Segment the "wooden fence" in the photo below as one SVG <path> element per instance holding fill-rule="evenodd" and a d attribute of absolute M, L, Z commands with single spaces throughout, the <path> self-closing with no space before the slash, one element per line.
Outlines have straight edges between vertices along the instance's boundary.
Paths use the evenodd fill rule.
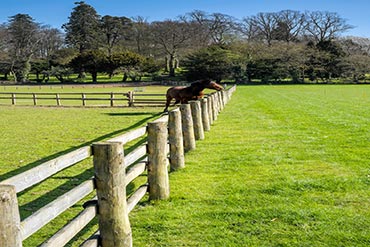
<path fill-rule="evenodd" d="M 132 91 L 125 93 L 108 92 L 96 93 L 54 93 L 40 92 L 36 93 L 16 92 L 0 92 L 0 104 L 17 105 L 52 106 L 107 106 L 112 107 L 119 106 L 164 106 L 165 102 L 165 94 L 155 94 L 139 93 Z"/>
<path fill-rule="evenodd" d="M 170 197 L 169 190 L 168 163 L 172 172 L 185 167 L 184 153 L 196 148 L 195 141 L 204 138 L 204 131 L 209 131 L 211 125 L 230 98 L 236 87 L 234 86 L 226 90 L 208 95 L 205 99 L 185 104 L 143 127 L 134 130 L 106 141 L 83 147 L 44 163 L 27 171 L 0 182 L 0 242 L 2 247 L 22 247 L 22 241 L 26 239 L 55 218 L 91 193 L 97 191 L 94 199 L 86 202 L 82 211 L 73 219 L 53 236 L 40 246 L 64 246 L 91 221 L 97 216 L 99 224 L 99 231 L 80 245 L 84 247 L 97 246 L 113 246 L 118 247 L 125 246 L 132 246 L 132 238 L 129 214 L 135 206 L 145 195 L 149 194 L 149 200 L 162 200 Z M 17 200 L 17 194 L 43 181 L 54 174 L 92 156 L 96 175 L 41 208 L 25 219 L 21 220 Z M 146 171 L 147 173 L 147 182 L 139 187 L 130 197 L 126 199 L 126 186 Z M 137 147 L 124 156 L 124 145 L 143 136 L 147 135 L 145 143 Z"/>

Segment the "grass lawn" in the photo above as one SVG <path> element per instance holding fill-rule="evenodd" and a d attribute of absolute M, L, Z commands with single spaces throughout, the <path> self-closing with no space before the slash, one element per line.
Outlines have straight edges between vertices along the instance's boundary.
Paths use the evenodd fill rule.
<path fill-rule="evenodd" d="M 164 202 L 152 203 L 145 207 L 136 209 L 131 218 L 133 228 L 134 246 L 370 246 L 370 147 L 370 86 L 257 86 L 255 87 L 238 87 L 232 99 L 221 114 L 204 141 L 197 142 L 197 149 L 186 155 L 186 169 L 171 174 L 171 199 Z"/>
<path fill-rule="evenodd" d="M 170 174 L 171 198 L 166 201 L 146 203 L 145 201 L 130 214 L 133 233 L 134 246 L 363 246 L 370 246 L 370 130 L 370 86 L 340 85 L 302 86 L 239 86 L 228 104 L 206 135 L 205 140 L 197 142 L 197 149 L 186 154 L 186 168 Z M 45 158 L 50 157 L 72 148 L 108 138 L 132 127 L 136 127 L 153 118 L 162 108 L 122 108 L 107 109 L 15 107 L 0 106 L 1 147 L 0 156 L 0 180 L 39 163 Z M 88 161 L 54 176 L 44 186 L 37 186 L 19 196 L 22 217 L 26 217 L 42 204 L 53 199 L 56 194 L 92 175 L 91 165 Z M 53 222 L 52 226 L 44 229 L 24 242 L 24 246 L 36 246 L 53 233 L 81 208 L 77 204 L 68 215 L 64 215 Z M 80 241 L 94 231 L 96 224 L 81 236 L 78 241 L 69 246 L 79 246 Z"/>
<path fill-rule="evenodd" d="M 66 108 L 34 107 L 22 107 L 0 106 L 0 148 L 0 181 L 12 176 L 81 146 L 89 145 L 94 142 L 102 141 L 143 125 L 148 121 L 155 118 L 164 108 Z M 93 176 L 92 159 L 88 159 L 53 176 L 44 182 L 18 194 L 21 216 L 22 220 L 27 217 L 44 205 L 89 178 Z M 35 247 L 39 245 L 48 238 L 82 210 L 82 203 L 78 204 L 43 228 L 38 232 L 23 242 L 23 246 Z M 80 243 L 91 235 L 97 228 L 95 221 L 91 227 L 80 237 L 76 243 Z"/>

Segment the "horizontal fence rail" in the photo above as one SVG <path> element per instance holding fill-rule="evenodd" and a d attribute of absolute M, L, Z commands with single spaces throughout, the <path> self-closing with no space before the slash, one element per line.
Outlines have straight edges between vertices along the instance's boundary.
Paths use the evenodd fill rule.
<path fill-rule="evenodd" d="M 45 106 L 91 106 L 89 107 L 98 106 L 114 107 L 131 106 L 163 106 L 165 103 L 165 94 L 154 94 L 138 93 L 131 91 L 124 93 L 112 92 L 90 93 L 54 93 L 40 92 L 36 93 L 16 92 L 0 92 L 0 104 L 11 105 L 22 105 Z"/>
<path fill-rule="evenodd" d="M 229 89 L 210 94 L 204 99 L 184 104 L 145 126 L 128 132 L 103 142 L 83 147 L 41 164 L 22 173 L 0 182 L 0 242 L 3 247 L 21 247 L 23 241 L 81 200 L 85 200 L 84 207 L 78 215 L 40 246 L 64 246 L 89 224 L 96 216 L 99 221 L 99 230 L 80 246 L 132 246 L 132 239 L 131 228 L 128 215 L 141 200 L 147 195 L 150 200 L 161 200 L 169 198 L 169 181 L 168 170 L 174 171 L 185 167 L 184 153 L 195 148 L 195 140 L 200 140 L 204 138 L 204 131 L 210 131 L 210 126 L 217 118 L 218 113 L 222 110 L 237 87 L 233 86 Z M 21 221 L 16 194 L 42 182 L 51 176 L 73 165 L 93 156 L 95 176 L 83 182 L 79 185 L 61 195 L 26 218 Z M 138 187 L 130 196 L 126 197 L 126 186 L 142 175 L 147 176 L 147 181 Z M 145 138 L 145 142 L 138 141 L 138 146 L 124 156 L 124 146 L 129 142 Z M 97 193 L 92 200 L 85 199 L 92 193 Z"/>

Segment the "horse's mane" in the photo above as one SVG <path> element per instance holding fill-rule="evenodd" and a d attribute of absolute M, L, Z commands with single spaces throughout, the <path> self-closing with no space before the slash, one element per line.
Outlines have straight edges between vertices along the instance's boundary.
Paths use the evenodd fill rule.
<path fill-rule="evenodd" d="M 207 82 L 208 84 L 210 80 L 200 80 L 193 82 L 189 87 L 191 88 L 193 93 L 198 93 L 205 89 L 205 85 Z"/>

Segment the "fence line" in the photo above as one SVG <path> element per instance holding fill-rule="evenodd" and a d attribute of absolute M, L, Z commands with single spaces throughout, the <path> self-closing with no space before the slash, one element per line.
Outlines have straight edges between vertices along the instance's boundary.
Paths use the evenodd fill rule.
<path fill-rule="evenodd" d="M 195 148 L 196 133 L 209 130 L 203 118 L 208 118 L 208 122 L 214 121 L 237 87 L 233 86 L 227 90 L 218 92 L 208 95 L 207 99 L 180 105 L 180 108 L 169 112 L 169 114 L 149 123 L 145 126 L 103 142 L 84 147 L 44 163 L 27 171 L 0 182 L 0 241 L 4 247 L 21 247 L 23 241 L 60 214 L 95 190 L 97 196 L 84 204 L 84 208 L 77 217 L 72 220 L 49 239 L 40 246 L 64 246 L 93 219 L 97 216 L 99 221 L 99 231 L 81 245 L 84 246 L 128 246 L 132 246 L 132 239 L 131 228 L 128 215 L 141 199 L 148 193 L 150 200 L 163 200 L 169 197 L 168 163 L 171 171 L 185 167 L 184 153 Z M 95 170 L 95 176 L 57 198 L 26 218 L 21 221 L 16 194 L 32 186 L 41 182 L 52 175 L 92 156 Z M 147 182 L 140 186 L 130 197 L 126 199 L 126 186 L 147 170 Z M 147 142 L 140 145 L 124 157 L 124 144 L 137 139 L 147 134 Z"/>
<path fill-rule="evenodd" d="M 156 106 L 158 105 L 163 106 L 165 103 L 165 94 L 153 94 L 137 93 L 132 91 L 125 93 L 106 92 L 98 93 L 52 93 L 42 92 L 36 93 L 14 92 L 0 92 L 0 100 L 3 104 L 20 105 L 47 106 L 71 106 L 65 103 L 69 101 L 71 103 L 81 102 L 79 106 L 102 106 L 101 104 L 97 104 L 93 101 L 106 102 L 105 106 L 113 107 L 118 106 Z M 23 102 L 19 103 L 20 99 Z M 90 104 L 87 102 L 93 102 Z"/>

